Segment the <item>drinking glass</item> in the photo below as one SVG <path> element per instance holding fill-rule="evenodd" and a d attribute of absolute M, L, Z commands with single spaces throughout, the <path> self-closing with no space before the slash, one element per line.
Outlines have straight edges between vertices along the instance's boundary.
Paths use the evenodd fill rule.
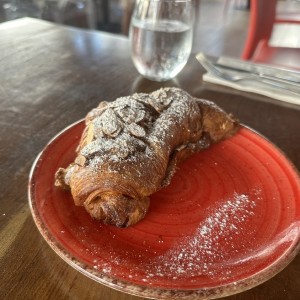
<path fill-rule="evenodd" d="M 193 0 L 137 0 L 131 21 L 130 29 L 131 51 L 133 63 L 141 75 L 152 80 L 159 81 L 165 81 L 175 77 L 184 67 L 189 57 L 192 47 L 193 25 Z"/>

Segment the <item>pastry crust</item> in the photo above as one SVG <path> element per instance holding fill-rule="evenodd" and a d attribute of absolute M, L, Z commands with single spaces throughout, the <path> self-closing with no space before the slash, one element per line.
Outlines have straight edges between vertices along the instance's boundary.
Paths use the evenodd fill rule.
<path fill-rule="evenodd" d="M 131 96 L 118 98 L 113 102 L 102 102 L 86 116 L 86 126 L 77 149 L 77 156 L 74 162 L 66 169 L 60 168 L 56 174 L 56 185 L 65 188 L 69 187 L 76 205 L 84 206 L 93 218 L 101 220 L 105 223 L 123 227 L 135 224 L 145 216 L 149 206 L 149 196 L 169 183 L 179 163 L 194 153 L 207 148 L 212 144 L 220 141 L 233 135 L 239 128 L 238 122 L 210 101 L 197 99 L 180 89 L 176 88 L 164 88 L 149 94 L 135 94 Z"/>

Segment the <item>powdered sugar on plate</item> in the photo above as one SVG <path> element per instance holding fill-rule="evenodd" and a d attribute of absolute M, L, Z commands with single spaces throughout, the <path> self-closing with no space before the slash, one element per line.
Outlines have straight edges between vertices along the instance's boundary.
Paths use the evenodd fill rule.
<path fill-rule="evenodd" d="M 258 190 L 255 194 L 256 202 L 252 200 L 250 194 L 240 194 L 235 192 L 229 199 L 220 202 L 214 207 L 210 207 L 207 216 L 199 225 L 195 232 L 189 236 L 184 238 L 162 255 L 159 256 L 149 264 L 149 272 L 147 276 L 148 279 L 154 276 L 165 277 L 169 277 L 175 279 L 185 277 L 190 277 L 202 275 L 212 277 L 216 275 L 220 276 L 220 274 L 215 274 L 215 269 L 220 270 L 220 265 L 230 259 L 232 253 L 243 252 L 243 248 L 247 247 L 247 243 L 243 240 L 238 244 L 232 241 L 238 237 L 248 236 L 246 226 L 254 214 L 257 199 L 260 198 Z M 230 268 L 225 268 L 223 276 L 230 276 Z M 252 197 L 255 193 L 251 193 Z"/>
<path fill-rule="evenodd" d="M 230 278 L 231 274 L 231 267 L 238 264 L 238 260 L 242 261 L 246 252 L 249 251 L 248 246 L 248 242 L 251 238 L 251 232 L 248 231 L 248 226 L 252 219 L 256 214 L 257 205 L 262 198 L 260 189 L 255 189 L 248 193 L 241 193 L 235 192 L 228 198 L 218 202 L 206 209 L 203 219 L 196 228 L 195 231 L 184 237 L 180 238 L 168 249 L 159 253 L 153 253 L 153 259 L 147 263 L 142 265 L 137 264 L 133 267 L 132 263 L 128 275 L 130 279 L 140 278 L 142 271 L 143 281 L 148 284 L 152 284 L 160 278 L 179 279 L 183 279 L 190 278 L 192 283 L 195 276 L 204 276 L 210 278 L 216 277 L 226 279 Z M 106 263 L 99 263 L 95 262 L 94 268 L 113 275 L 113 269 L 112 265 L 126 265 L 126 259 L 139 261 L 141 257 L 145 263 L 146 259 L 142 257 L 146 252 L 128 253 L 122 253 L 121 258 L 116 251 L 112 247 L 111 252 L 110 261 Z M 164 241 L 162 236 L 158 236 L 157 243 L 162 245 Z M 151 248 L 145 248 L 144 251 L 151 251 Z M 233 256 L 236 261 L 231 261 Z"/>
<path fill-rule="evenodd" d="M 231 197 L 220 201 L 213 206 L 206 209 L 204 218 L 194 232 L 187 236 L 181 238 L 165 252 L 154 254 L 153 258 L 147 265 L 132 267 L 128 275 L 129 279 L 139 278 L 142 267 L 144 275 L 143 281 L 149 284 L 153 283 L 159 278 L 168 278 L 173 279 L 190 278 L 193 283 L 193 277 L 198 276 L 205 276 L 211 278 L 218 276 L 224 279 L 230 278 L 231 274 L 230 266 L 238 264 L 237 258 L 243 259 L 245 251 L 249 251 L 247 241 L 251 235 L 247 226 L 251 222 L 251 218 L 255 216 L 257 205 L 261 197 L 261 190 L 257 189 L 247 193 L 240 193 L 234 192 Z M 125 263 L 124 258 L 132 259 L 135 255 L 135 253 L 122 253 L 122 260 L 114 249 L 111 249 L 111 253 L 110 262 L 104 263 L 95 261 L 94 269 L 101 270 L 105 273 L 113 274 L 112 264 L 120 265 Z M 143 252 L 137 252 L 135 258 L 139 260 L 143 256 Z M 163 244 L 163 237 L 159 235 L 157 243 Z M 235 257 L 235 261 L 232 261 L 232 257 Z M 151 249 L 147 249 L 144 251 L 151 251 Z"/>

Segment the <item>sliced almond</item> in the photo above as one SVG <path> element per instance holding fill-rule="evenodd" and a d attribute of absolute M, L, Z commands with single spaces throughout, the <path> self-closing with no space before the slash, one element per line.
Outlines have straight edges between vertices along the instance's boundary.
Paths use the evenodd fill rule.
<path fill-rule="evenodd" d="M 146 133 L 143 127 L 141 127 L 141 126 L 134 123 L 132 123 L 128 125 L 127 124 L 126 128 L 130 134 L 131 133 L 133 136 L 138 137 L 143 137 L 147 134 Z"/>

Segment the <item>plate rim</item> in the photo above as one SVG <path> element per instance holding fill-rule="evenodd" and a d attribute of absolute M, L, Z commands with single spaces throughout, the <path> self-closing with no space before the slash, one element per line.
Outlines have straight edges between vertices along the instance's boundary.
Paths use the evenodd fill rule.
<path fill-rule="evenodd" d="M 44 224 L 36 207 L 32 189 L 35 172 L 37 171 L 39 162 L 45 152 L 53 142 L 72 128 L 84 122 L 83 118 L 72 123 L 57 133 L 43 148 L 36 157 L 31 167 L 29 174 L 28 187 L 27 191 L 30 210 L 35 224 L 39 232 L 50 247 L 57 255 L 73 268 L 89 278 L 108 287 L 131 295 L 153 299 L 186 299 L 215 299 L 240 293 L 253 288 L 267 281 L 282 271 L 296 256 L 300 250 L 300 234 L 298 234 L 289 247 L 271 264 L 250 276 L 234 282 L 213 287 L 208 287 L 184 289 L 154 287 L 147 285 L 140 285 L 111 276 L 107 276 L 104 272 L 97 271 L 78 259 L 73 257 L 60 243 L 55 236 L 51 235 L 46 225 Z M 249 130 L 262 138 L 278 151 L 286 160 L 292 168 L 295 173 L 300 179 L 300 174 L 297 168 L 280 148 L 259 132 L 246 125 L 241 124 L 241 128 L 245 128 Z"/>

